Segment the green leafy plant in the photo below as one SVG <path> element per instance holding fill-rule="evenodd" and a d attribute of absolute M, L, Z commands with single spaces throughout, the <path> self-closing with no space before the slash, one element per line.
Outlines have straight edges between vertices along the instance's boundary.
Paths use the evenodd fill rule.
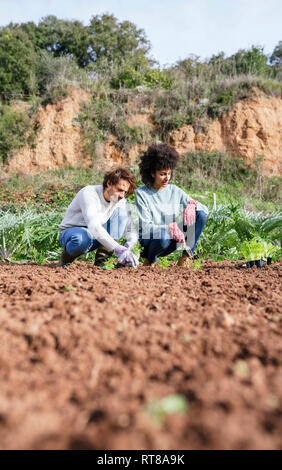
<path fill-rule="evenodd" d="M 162 257 L 158 258 L 158 261 L 157 261 L 159 265 L 160 265 L 162 269 L 166 269 L 170 266 L 171 262 L 167 257 Z"/>
<path fill-rule="evenodd" d="M 198 270 L 198 269 L 202 269 L 202 267 L 203 259 L 197 259 L 193 261 L 193 269 Z"/>
<path fill-rule="evenodd" d="M 135 256 L 139 257 L 142 251 L 142 248 L 140 242 L 138 241 L 133 248 L 132 251 L 133 252 Z"/>
<path fill-rule="evenodd" d="M 107 259 L 104 264 L 103 269 L 110 270 L 115 269 L 116 256 L 114 255 L 113 255 Z"/>
<path fill-rule="evenodd" d="M 165 397 L 159 400 L 155 400 L 148 404 L 145 409 L 153 421 L 157 426 L 162 426 L 164 422 L 167 415 L 174 414 L 183 414 L 187 412 L 189 407 L 189 404 L 187 400 L 183 395 L 177 394 L 172 394 Z"/>
<path fill-rule="evenodd" d="M 276 253 L 279 251 L 279 247 L 276 246 L 272 243 L 266 240 L 254 238 L 254 239 L 247 241 L 243 242 L 241 246 L 241 253 L 246 261 L 250 261 L 262 259 L 266 261 L 268 257 L 272 257 Z"/>
<path fill-rule="evenodd" d="M 32 113 L 30 109 L 24 112 L 19 110 L 14 110 L 9 106 L 0 104 L 0 162 L 4 162 L 16 151 L 26 144 L 32 145 L 36 134 L 35 123 L 35 113 Z"/>

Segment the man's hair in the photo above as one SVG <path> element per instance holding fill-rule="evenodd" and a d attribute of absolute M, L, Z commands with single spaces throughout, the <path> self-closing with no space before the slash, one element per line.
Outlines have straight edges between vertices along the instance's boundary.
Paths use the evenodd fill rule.
<path fill-rule="evenodd" d="M 141 156 L 141 160 L 139 166 L 141 177 L 143 183 L 149 186 L 153 186 L 154 180 L 152 176 L 156 171 L 161 170 L 172 170 L 171 179 L 173 175 L 173 171 L 176 167 L 179 159 L 179 155 L 177 151 L 172 147 L 166 144 L 154 144 L 149 146 L 146 152 Z"/>
<path fill-rule="evenodd" d="M 136 179 L 134 175 L 128 170 L 122 167 L 117 167 L 107 172 L 104 176 L 103 185 L 103 189 L 107 189 L 106 188 L 109 182 L 112 186 L 118 184 L 119 180 L 123 179 L 129 182 L 130 186 L 127 192 L 127 196 L 133 194 L 136 188 L 137 188 Z"/>

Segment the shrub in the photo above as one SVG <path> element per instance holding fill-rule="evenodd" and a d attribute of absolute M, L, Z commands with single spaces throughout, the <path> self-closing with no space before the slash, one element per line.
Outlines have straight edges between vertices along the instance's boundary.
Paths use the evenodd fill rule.
<path fill-rule="evenodd" d="M 23 145 L 27 144 L 31 145 L 35 137 L 36 130 L 35 125 L 35 116 L 29 113 L 18 110 L 13 111 L 12 107 L 5 105 L 0 105 L 0 159 L 3 163 L 16 151 L 20 149 Z"/>
<path fill-rule="evenodd" d="M 86 72 L 79 70 L 73 58 L 69 55 L 57 57 L 53 56 L 50 52 L 42 51 L 39 56 L 36 68 L 36 74 L 38 82 L 39 92 L 43 99 L 43 104 L 54 103 L 63 98 L 68 97 L 67 85 L 78 86 L 83 86 L 88 83 Z"/>
<path fill-rule="evenodd" d="M 93 157 L 95 157 L 96 151 L 96 143 L 100 141 L 105 141 L 109 133 L 113 135 L 117 138 L 117 143 L 121 149 L 127 152 L 131 146 L 140 143 L 145 143 L 150 140 L 150 132 L 146 126 L 128 126 L 128 119 L 135 112 L 129 104 L 129 97 L 119 90 L 118 92 L 100 96 L 94 96 L 91 102 L 85 103 L 78 117 L 78 121 L 83 130 L 85 143 L 85 150 Z"/>
<path fill-rule="evenodd" d="M 7 28 L 2 28 L 0 31 L 0 94 L 6 101 L 17 96 L 29 95 L 37 91 L 37 85 L 34 79 L 35 73 L 36 54 L 33 45 L 26 34 L 22 31 L 18 30 L 11 30 Z"/>
<path fill-rule="evenodd" d="M 281 201 L 281 177 L 270 177 L 266 175 L 262 175 L 260 169 L 260 159 L 258 159 L 255 167 L 248 167 L 243 159 L 229 156 L 220 152 L 212 152 L 208 153 L 199 151 L 189 152 L 181 158 L 177 169 L 175 173 L 175 181 L 182 186 L 189 188 L 189 191 L 200 191 L 211 190 L 218 193 L 224 193 L 230 197 L 252 197 L 266 201 L 270 201 L 277 202 Z"/>

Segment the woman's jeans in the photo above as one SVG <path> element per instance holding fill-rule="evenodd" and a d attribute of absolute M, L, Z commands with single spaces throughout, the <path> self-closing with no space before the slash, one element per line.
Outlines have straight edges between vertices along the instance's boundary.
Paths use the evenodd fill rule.
<path fill-rule="evenodd" d="M 168 255 L 175 251 L 177 247 L 177 242 L 169 238 L 167 234 L 163 234 L 163 237 L 159 239 L 141 239 L 140 242 L 143 249 L 142 256 L 148 259 L 149 263 L 155 263 L 158 257 L 163 257 Z M 200 236 L 203 230 L 206 223 L 207 217 L 204 211 L 196 211 L 195 234 L 194 243 L 192 249 L 192 253 L 194 253 Z"/>
<path fill-rule="evenodd" d="M 97 249 L 100 245 L 99 241 L 91 237 L 87 227 L 81 227 L 76 226 L 65 229 L 59 234 L 59 241 L 61 245 L 69 255 L 75 258 L 81 255 Z M 118 240 L 122 237 L 125 230 L 128 219 L 128 213 L 119 207 L 113 213 L 111 217 L 103 226 L 111 236 L 113 239 Z"/>

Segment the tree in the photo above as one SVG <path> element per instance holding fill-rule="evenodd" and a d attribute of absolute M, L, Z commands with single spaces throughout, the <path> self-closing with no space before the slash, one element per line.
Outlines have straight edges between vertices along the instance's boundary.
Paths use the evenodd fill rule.
<path fill-rule="evenodd" d="M 276 46 L 270 58 L 270 63 L 273 65 L 282 65 L 282 41 L 279 41 L 279 42 Z"/>
<path fill-rule="evenodd" d="M 0 31 L 0 95 L 7 100 L 11 95 L 20 94 L 29 94 L 35 91 L 36 85 L 34 78 L 35 74 L 36 54 L 32 43 L 25 32 L 19 29 L 2 28 Z"/>
<path fill-rule="evenodd" d="M 137 51 L 145 55 L 147 54 L 150 49 L 150 44 L 146 37 L 145 33 L 143 29 L 138 29 L 135 24 L 128 21 L 120 22 L 111 14 L 104 14 L 102 15 L 97 15 L 92 17 L 89 27 L 89 45 L 90 47 L 89 52 L 92 61 L 97 62 L 101 61 L 104 59 L 111 63 L 116 62 L 122 62 L 123 60 L 135 55 Z"/>
<path fill-rule="evenodd" d="M 129 21 L 119 22 L 112 14 L 105 14 L 92 17 L 89 25 L 85 26 L 79 21 L 62 20 L 53 15 L 45 16 L 37 25 L 32 22 L 17 24 L 10 23 L 6 29 L 19 34 L 24 33 L 33 45 L 34 50 L 37 52 L 44 50 L 50 52 L 56 57 L 67 55 L 74 58 L 79 67 L 85 67 L 91 63 L 99 63 L 103 62 L 114 63 L 120 63 L 133 57 L 138 53 L 145 56 L 150 49 L 150 44 L 143 29 L 138 29 L 135 24 Z"/>
<path fill-rule="evenodd" d="M 55 16 L 50 15 L 42 19 L 38 24 L 37 41 L 37 45 L 41 48 L 53 53 L 55 57 L 63 55 L 70 55 L 75 59 L 80 67 L 85 67 L 89 62 L 88 45 L 89 35 L 87 27 L 84 27 L 80 21 L 70 21 L 57 19 Z"/>
<path fill-rule="evenodd" d="M 266 75 L 269 71 L 269 67 L 267 64 L 268 57 L 263 53 L 263 47 L 259 46 L 252 46 L 251 49 L 247 50 L 242 49 L 232 56 L 230 57 L 235 61 L 236 73 L 239 74 L 243 74 Z"/>

